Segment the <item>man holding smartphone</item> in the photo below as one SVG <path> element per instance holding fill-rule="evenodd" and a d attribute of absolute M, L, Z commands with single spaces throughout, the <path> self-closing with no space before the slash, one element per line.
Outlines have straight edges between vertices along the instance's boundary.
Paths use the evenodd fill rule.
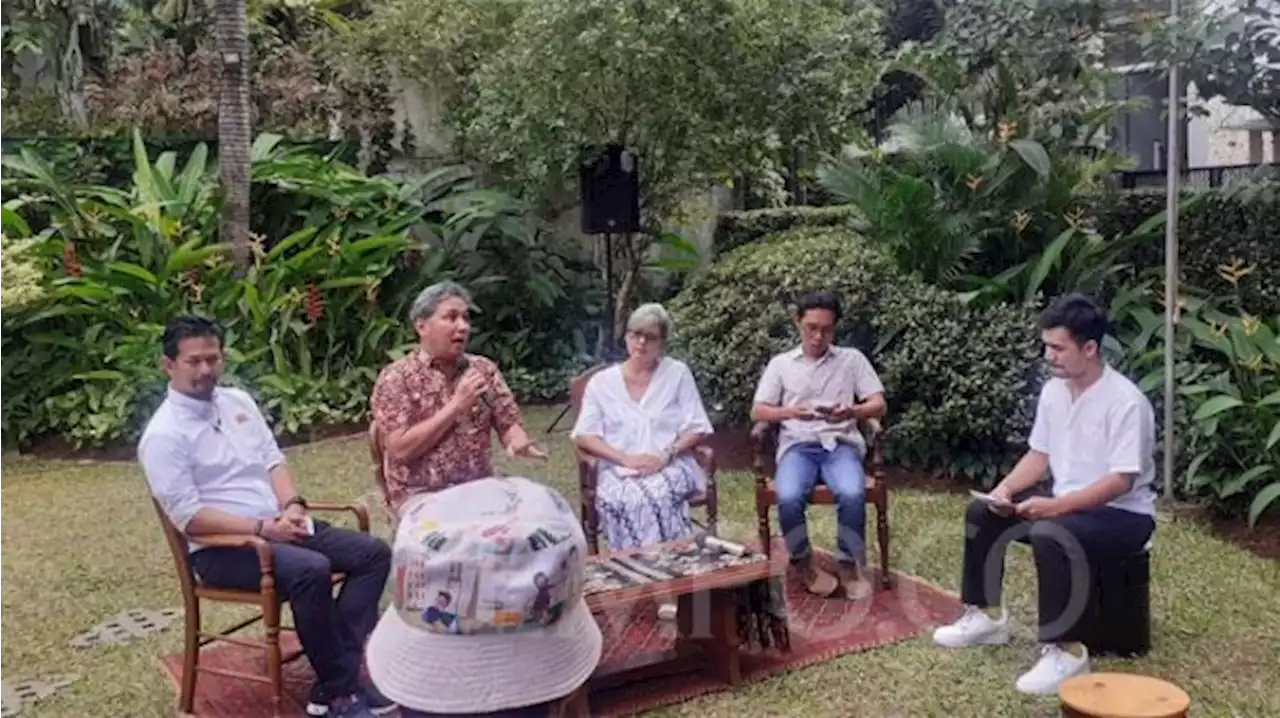
<path fill-rule="evenodd" d="M 1010 540 L 1028 540 L 1032 546 L 1038 575 L 1038 638 L 1043 645 L 1039 662 L 1015 682 L 1019 692 L 1051 696 L 1065 678 L 1090 671 L 1088 653 L 1082 642 L 1080 623 L 1089 595 L 1089 562 L 1139 552 L 1154 532 L 1154 412 L 1148 399 L 1133 382 L 1107 365 L 1099 353 L 1108 322 L 1104 312 L 1086 297 L 1070 294 L 1046 310 L 1040 321 L 1046 361 L 1053 376 L 1041 390 L 1028 450 L 1011 472 L 987 495 L 978 497 L 967 507 L 962 588 L 963 615 L 954 623 L 935 630 L 935 642 L 946 647 L 1004 644 L 1010 640 L 1009 622 L 1000 602 L 1005 550 Z M 1047 473 L 1050 478 L 1047 492 L 1042 484 Z"/>
<path fill-rule="evenodd" d="M 780 423 L 775 477 L 779 520 L 790 558 L 803 572 L 809 592 L 828 597 L 842 587 L 847 597 L 856 601 L 871 595 L 871 587 L 865 576 L 866 477 L 863 464 L 867 449 L 857 421 L 881 417 L 886 411 L 883 386 L 871 362 L 856 348 L 832 345 L 842 309 L 837 294 L 821 290 L 802 297 L 796 308 L 796 324 L 802 339 L 800 346 L 772 358 L 761 377 L 751 414 L 753 421 Z M 838 531 L 837 550 L 839 577 L 829 575 L 812 561 L 806 521 L 806 509 L 810 495 L 820 478 L 836 498 Z"/>

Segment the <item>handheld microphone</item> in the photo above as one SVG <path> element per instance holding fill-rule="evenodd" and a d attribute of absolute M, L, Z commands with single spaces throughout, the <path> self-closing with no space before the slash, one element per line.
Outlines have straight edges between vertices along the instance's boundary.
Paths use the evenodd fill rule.
<path fill-rule="evenodd" d="M 456 363 L 459 373 L 459 377 L 463 376 L 470 368 L 470 359 L 463 353 L 458 359 Z M 491 408 L 487 394 L 487 390 L 482 390 L 478 397 L 479 401 L 488 408 Z"/>

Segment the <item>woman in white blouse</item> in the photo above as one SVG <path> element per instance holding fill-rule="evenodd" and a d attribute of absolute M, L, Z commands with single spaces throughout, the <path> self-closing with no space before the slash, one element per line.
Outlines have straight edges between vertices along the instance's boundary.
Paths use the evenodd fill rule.
<path fill-rule="evenodd" d="M 706 478 L 691 450 L 713 432 L 691 372 L 685 363 L 662 355 L 672 329 L 671 317 L 660 304 L 645 304 L 634 311 L 628 322 L 626 334 L 627 360 L 594 374 L 586 386 L 580 412 L 571 435 L 580 450 L 599 459 L 596 505 L 602 532 L 613 550 L 641 546 L 687 537 L 692 533 L 689 499 L 705 490 Z"/>

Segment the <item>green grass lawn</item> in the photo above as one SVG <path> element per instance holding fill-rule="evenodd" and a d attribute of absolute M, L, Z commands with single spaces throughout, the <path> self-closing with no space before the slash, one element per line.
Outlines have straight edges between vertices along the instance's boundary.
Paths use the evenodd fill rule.
<path fill-rule="evenodd" d="M 64 692 L 24 710 L 28 716 L 172 716 L 175 696 L 157 662 L 159 656 L 180 650 L 180 631 L 175 629 L 126 645 L 79 649 L 68 646 L 73 636 L 126 609 L 180 607 L 181 601 L 172 566 L 139 469 L 133 464 L 96 464 L 5 459 L 3 470 L 10 480 L 3 488 L 3 676 L 10 683 L 53 673 L 78 673 L 82 679 Z M 1153 578 L 1154 652 L 1141 661 L 1095 660 L 1095 670 L 1126 670 L 1159 676 L 1179 684 L 1192 695 L 1194 716 L 1259 717 L 1280 714 L 1280 565 L 1246 553 L 1218 539 L 1196 522 L 1162 516 L 1157 531 Z M 1013 679 L 1034 659 L 1034 587 L 1029 551 L 1017 547 L 1010 553 L 1008 598 L 1012 615 L 1019 623 L 1019 640 L 1010 646 L 953 653 L 933 647 L 927 635 L 904 643 L 858 653 L 756 684 L 682 704 L 656 715 L 765 716 L 1057 716 L 1055 702 L 1022 698 L 1012 688 Z M 893 500 L 893 565 L 950 589 L 958 586 L 963 495 L 899 491 Z M 362 438 L 301 447 L 287 452 L 303 492 L 314 500 L 353 500 L 373 491 L 367 448 Z M 547 480 L 576 500 L 574 461 L 565 433 L 541 434 L 555 414 L 546 408 L 527 412 L 529 427 L 553 452 L 549 465 L 509 462 L 505 469 Z M 754 536 L 751 477 L 731 472 L 720 477 L 724 532 L 743 539 Z M 830 509 L 813 509 L 810 515 L 815 542 L 831 546 L 833 517 Z M 205 612 L 213 620 L 229 620 L 238 614 L 228 609 Z M 375 515 L 375 530 L 386 536 L 386 525 Z"/>

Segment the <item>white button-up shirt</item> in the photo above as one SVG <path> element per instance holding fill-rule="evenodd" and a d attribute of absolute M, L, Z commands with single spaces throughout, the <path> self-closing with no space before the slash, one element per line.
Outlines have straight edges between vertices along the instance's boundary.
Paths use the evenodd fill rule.
<path fill-rule="evenodd" d="M 138 455 L 152 492 L 162 509 L 176 527 L 183 531 L 201 508 L 216 509 L 239 517 L 270 519 L 278 514 L 278 502 L 269 473 L 285 460 L 274 437 L 255 401 L 245 391 L 227 387 L 217 387 L 210 401 L 195 399 L 172 389 L 150 420 L 139 442 Z M 192 551 L 201 547 L 191 541 Z"/>
<path fill-rule="evenodd" d="M 773 357 L 764 370 L 754 398 L 754 402 L 777 406 L 853 405 L 885 390 L 870 360 L 857 348 L 833 346 L 821 358 L 811 359 L 798 347 Z M 829 422 L 823 419 L 805 420 L 783 420 L 780 428 L 776 458 L 780 460 L 787 450 L 798 443 L 819 442 L 829 451 L 838 443 L 849 443 L 863 457 L 866 452 L 865 440 L 858 429 L 856 420 Z"/>
<path fill-rule="evenodd" d="M 1130 490 L 1109 502 L 1110 506 L 1148 515 L 1155 514 L 1154 475 L 1155 418 L 1151 403 L 1136 385 L 1122 374 L 1106 366 L 1101 377 L 1073 401 L 1067 381 L 1057 378 L 1050 379 L 1042 389 L 1029 442 L 1030 448 L 1048 454 L 1054 496 L 1059 496 L 1083 489 L 1112 473 L 1136 475 Z"/>

